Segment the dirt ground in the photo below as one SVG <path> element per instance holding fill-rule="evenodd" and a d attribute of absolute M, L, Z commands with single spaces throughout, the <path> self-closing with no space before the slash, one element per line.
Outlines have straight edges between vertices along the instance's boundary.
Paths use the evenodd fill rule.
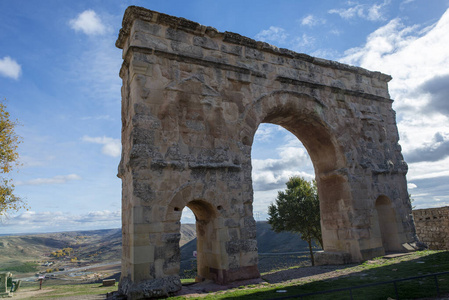
<path fill-rule="evenodd" d="M 53 291 L 50 289 L 45 289 L 45 288 L 41 290 L 37 289 L 36 289 L 20 291 L 16 293 L 14 293 L 14 296 L 10 299 L 29 299 L 33 297 L 37 297 L 42 296 L 50 291 Z M 98 295 L 90 295 L 74 296 L 70 296 L 59 298 L 51 298 L 54 299 L 75 300 L 94 300 L 107 299 L 105 294 L 100 294 Z"/>

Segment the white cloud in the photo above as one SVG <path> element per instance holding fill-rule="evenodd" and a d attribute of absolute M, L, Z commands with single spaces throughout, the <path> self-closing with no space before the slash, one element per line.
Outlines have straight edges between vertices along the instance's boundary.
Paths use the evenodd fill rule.
<path fill-rule="evenodd" d="M 317 57 L 330 60 L 335 60 L 340 57 L 340 52 L 339 54 L 336 50 L 330 49 L 319 49 L 310 53 L 311 56 Z"/>
<path fill-rule="evenodd" d="M 294 51 L 301 52 L 305 52 L 305 48 L 313 46 L 315 42 L 315 38 L 304 33 L 302 36 L 299 36 L 293 39 L 291 43 L 291 46 Z"/>
<path fill-rule="evenodd" d="M 255 38 L 262 41 L 274 43 L 278 43 L 280 44 L 285 43 L 288 36 L 288 33 L 285 32 L 285 29 L 278 27 L 274 26 L 270 26 L 268 30 L 263 30 L 257 34 L 256 34 Z"/>
<path fill-rule="evenodd" d="M 414 181 L 422 179 L 429 179 L 434 178 L 445 177 L 449 176 L 449 157 L 439 161 L 433 162 L 421 162 L 413 163 L 409 164 L 409 171 L 407 175 L 408 180 L 412 180 Z"/>
<path fill-rule="evenodd" d="M 196 222 L 196 218 L 193 212 L 186 206 L 183 210 L 182 213 L 181 219 L 181 223 L 186 224 L 195 224 Z"/>
<path fill-rule="evenodd" d="M 15 60 L 8 56 L 7 56 L 2 59 L 0 59 L 0 75 L 2 76 L 11 78 L 16 80 L 20 77 L 21 73 L 21 65 L 18 64 Z"/>
<path fill-rule="evenodd" d="M 81 180 L 82 179 L 79 175 L 75 174 L 71 174 L 67 175 L 59 175 L 49 178 L 39 178 L 33 179 L 26 181 L 19 181 L 15 183 L 17 186 L 30 185 L 45 185 L 60 184 L 64 184 L 68 182 L 69 181 L 77 180 Z"/>
<path fill-rule="evenodd" d="M 408 183 L 407 186 L 409 190 L 417 188 L 417 185 L 413 183 Z"/>
<path fill-rule="evenodd" d="M 263 41 L 269 43 L 275 44 L 280 47 L 285 47 L 294 51 L 299 52 L 306 52 L 308 48 L 309 48 L 315 44 L 315 38 L 305 33 L 299 34 L 295 37 L 291 37 L 283 28 L 272 26 L 267 30 L 263 30 L 256 35 L 255 39 Z M 308 26 L 312 26 L 311 24 Z M 308 21 L 311 22 L 311 20 Z"/>
<path fill-rule="evenodd" d="M 70 20 L 69 23 L 72 29 L 76 31 L 80 31 L 88 35 L 100 35 L 106 33 L 106 27 L 101 20 L 93 10 L 86 10 L 78 15 L 75 19 Z"/>
<path fill-rule="evenodd" d="M 29 156 L 25 155 L 21 155 L 20 158 L 21 164 L 22 162 L 22 167 L 31 167 L 44 166 L 50 162 L 51 161 L 55 159 L 55 156 L 49 155 L 41 155 L 34 157 Z"/>
<path fill-rule="evenodd" d="M 291 145 L 289 141 L 287 144 L 281 147 L 277 148 L 280 158 L 276 159 L 252 159 L 252 175 L 254 190 L 259 191 L 266 191 L 276 189 L 281 189 L 291 176 L 300 176 L 304 177 L 308 180 L 314 179 L 314 175 L 303 171 L 298 170 L 310 169 L 310 159 L 305 149 L 301 147 Z"/>
<path fill-rule="evenodd" d="M 112 121 L 115 119 L 109 115 L 98 115 L 96 116 L 89 116 L 81 117 L 81 120 L 105 120 Z"/>
<path fill-rule="evenodd" d="M 310 14 L 308 15 L 302 19 L 301 20 L 301 25 L 312 27 L 318 25 L 324 24 L 326 20 L 318 18 L 313 15 Z"/>
<path fill-rule="evenodd" d="M 389 84 L 391 96 L 395 100 L 394 105 L 398 113 L 398 126 L 402 139 L 401 143 L 405 154 L 410 153 L 418 149 L 422 149 L 424 145 L 431 147 L 430 143 L 436 143 L 435 136 L 438 133 L 448 134 L 449 130 L 448 120 L 449 114 L 449 109 L 442 109 L 444 104 L 440 99 L 447 91 L 443 87 L 442 79 L 449 78 L 449 53 L 446 48 L 449 43 L 449 10 L 447 10 L 436 24 L 424 28 L 417 26 L 405 26 L 400 19 L 394 19 L 368 36 L 366 44 L 361 47 L 348 50 L 345 57 L 340 60 L 346 63 L 358 65 L 368 69 L 380 71 L 392 75 L 393 79 Z"/>
<path fill-rule="evenodd" d="M 45 212 L 27 211 L 15 216 L 10 216 L 3 221 L 1 225 L 2 227 L 9 228 L 10 233 L 24 233 L 47 232 L 55 232 L 75 230 L 88 230 L 114 228 L 119 228 L 121 225 L 121 211 L 119 210 L 113 211 L 106 210 L 102 211 L 94 211 L 83 214 L 72 214 L 68 212 L 63 212 L 59 211 L 53 212 Z"/>
<path fill-rule="evenodd" d="M 285 144 L 275 150 L 279 153 L 279 159 L 252 159 L 252 174 L 254 193 L 253 211 L 258 220 L 263 220 L 267 218 L 267 206 L 275 200 L 279 191 L 286 188 L 285 184 L 291 176 L 299 176 L 303 177 L 307 180 L 313 180 L 315 177 L 313 173 L 313 166 L 309 157 L 305 149 L 297 138 L 290 134 L 285 136 Z"/>
<path fill-rule="evenodd" d="M 114 157 L 119 157 L 121 154 L 121 144 L 120 139 L 116 139 L 103 136 L 104 137 L 95 137 L 83 136 L 82 140 L 86 142 L 92 143 L 101 144 L 103 145 L 102 149 L 102 153 L 109 156 Z"/>
<path fill-rule="evenodd" d="M 392 20 L 369 35 L 364 46 L 348 50 L 340 61 L 392 75 L 393 79 L 389 84 L 390 96 L 396 101 L 392 104 L 397 112 L 398 128 L 405 160 L 409 162 L 408 180 L 416 182 L 408 187 L 413 190 L 416 206 L 420 208 L 434 206 L 435 200 L 429 195 L 438 195 L 439 200 L 447 194 L 446 183 L 449 173 L 449 158 L 447 154 L 449 147 L 449 107 L 447 103 L 449 71 L 449 52 L 447 48 L 449 41 L 449 8 L 436 23 L 427 27 L 416 25 L 407 27 L 400 18 Z"/>
<path fill-rule="evenodd" d="M 375 4 L 367 8 L 367 19 L 372 21 L 383 20 L 385 19 L 383 15 L 383 8 L 391 1 L 384 1 L 384 3 L 380 4 Z"/>
<path fill-rule="evenodd" d="M 385 15 L 384 8 L 390 4 L 390 0 L 386 0 L 382 3 L 378 4 L 370 4 L 372 5 L 355 3 L 349 2 L 354 6 L 344 9 L 332 9 L 327 12 L 333 14 L 338 14 L 341 18 L 346 19 L 352 19 L 357 17 L 371 21 L 378 21 L 385 20 L 384 13 Z"/>
<path fill-rule="evenodd" d="M 342 32 L 340 30 L 336 29 L 331 29 L 333 30 L 329 31 L 329 33 L 336 36 L 340 36 Z"/>
<path fill-rule="evenodd" d="M 392 56 L 400 59 L 410 44 L 417 41 L 418 28 L 417 26 L 407 27 L 402 24 L 400 19 L 395 19 L 390 21 L 387 25 L 381 27 L 369 35 L 366 43 L 363 47 L 353 48 L 346 51 L 345 56 L 342 60 L 343 62 L 362 66 L 366 68 L 380 67 L 386 68 L 386 71 L 393 71 L 393 68 L 388 67 L 389 60 L 394 60 Z M 416 61 L 410 61 L 406 66 L 414 65 L 414 68 L 417 63 Z M 416 53 L 407 53 L 408 59 L 415 56 Z M 404 63 L 405 57 L 401 59 L 401 65 Z"/>
<path fill-rule="evenodd" d="M 449 134 L 437 132 L 431 142 L 422 145 L 414 149 L 407 154 L 407 161 L 412 163 L 416 162 L 420 162 L 427 161 L 425 162 L 439 161 L 449 156 Z"/>
<path fill-rule="evenodd" d="M 283 131 L 284 129 L 280 126 L 267 123 L 262 123 L 257 130 L 254 139 L 259 141 L 266 142 L 271 140 L 276 137 L 279 131 Z"/>
<path fill-rule="evenodd" d="M 121 53 L 120 49 L 111 46 L 112 35 L 104 35 L 95 39 L 95 43 L 87 43 L 84 51 L 80 55 L 69 62 L 70 75 L 66 79 L 70 81 L 86 98 L 95 98 L 95 101 L 100 101 L 106 104 L 116 105 L 120 106 L 120 91 L 122 82 L 119 76 L 117 76 L 117 70 L 120 70 L 121 62 Z"/>

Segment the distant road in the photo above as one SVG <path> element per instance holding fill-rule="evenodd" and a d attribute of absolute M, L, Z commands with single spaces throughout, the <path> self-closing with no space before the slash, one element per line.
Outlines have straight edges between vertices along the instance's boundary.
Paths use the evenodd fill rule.
<path fill-rule="evenodd" d="M 51 273 L 47 273 L 47 274 L 51 274 L 56 276 L 59 275 L 66 275 L 70 273 L 77 272 L 81 271 L 82 272 L 89 269 L 100 267 L 109 266 L 114 265 L 121 264 L 121 261 L 112 261 L 114 262 L 102 263 L 94 264 L 86 266 L 73 268 L 64 270 L 65 271 L 56 271 Z M 17 278 L 23 281 L 36 281 L 38 277 L 34 276 L 33 277 Z"/>
<path fill-rule="evenodd" d="M 305 254 L 309 255 L 311 253 L 308 251 L 300 251 L 298 252 L 288 252 L 270 253 L 258 253 L 258 255 L 267 256 L 271 256 L 288 255 L 298 255 Z M 195 258 L 193 257 L 190 258 L 182 260 L 182 262 L 195 260 Z M 314 251 L 315 254 L 317 252 L 321 250 L 319 250 L 318 251 Z"/>

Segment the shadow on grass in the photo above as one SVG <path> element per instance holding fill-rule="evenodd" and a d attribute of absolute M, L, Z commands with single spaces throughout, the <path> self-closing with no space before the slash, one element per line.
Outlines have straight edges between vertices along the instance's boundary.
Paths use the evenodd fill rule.
<path fill-rule="evenodd" d="M 293 284 L 284 286 L 280 285 L 273 288 L 268 288 L 261 291 L 255 291 L 248 290 L 238 295 L 224 295 L 223 299 L 275 299 L 289 297 L 297 295 L 351 287 L 424 275 L 434 273 L 449 271 L 449 251 L 443 251 L 421 256 L 411 260 L 391 264 L 388 260 L 373 260 L 366 262 L 360 266 L 361 271 L 321 281 L 317 281 L 308 283 L 300 282 Z M 437 296 L 436 284 L 434 277 L 427 277 L 397 283 L 398 294 L 400 299 L 414 299 L 432 297 Z M 383 285 L 352 290 L 352 295 L 353 299 L 386 299 L 389 297 L 396 299 L 395 287 L 393 283 Z M 350 290 L 333 293 L 313 296 L 309 296 L 305 299 L 351 299 Z M 442 275 L 437 278 L 440 294 L 444 295 L 449 293 L 449 275 Z M 285 291 L 279 294 L 279 290 Z M 291 270 L 283 271 L 287 273 Z"/>
<path fill-rule="evenodd" d="M 333 265 L 331 266 L 309 267 L 302 267 L 294 268 L 286 270 L 282 270 L 268 274 L 262 275 L 262 279 L 272 284 L 279 283 L 291 280 L 295 280 L 311 276 L 321 275 L 326 276 L 326 274 L 339 270 L 343 270 L 354 266 L 356 265 Z"/>

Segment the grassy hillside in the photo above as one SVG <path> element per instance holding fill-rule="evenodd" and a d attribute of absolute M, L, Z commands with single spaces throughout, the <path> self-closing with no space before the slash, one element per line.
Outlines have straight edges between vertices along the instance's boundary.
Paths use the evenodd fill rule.
<path fill-rule="evenodd" d="M 194 224 L 182 224 L 181 227 L 181 233 L 180 246 L 182 246 L 186 244 L 192 240 L 196 238 L 196 225 Z"/>
<path fill-rule="evenodd" d="M 53 260 L 50 253 L 69 247 L 73 249 L 72 257 L 76 256 L 79 260 L 91 262 L 100 261 L 115 261 L 121 259 L 121 240 L 122 236 L 121 229 L 107 229 L 105 230 L 80 231 L 53 233 L 22 235 L 4 235 L 0 237 L 0 265 L 5 267 L 16 264 L 19 262 Z M 194 224 L 182 224 L 180 246 L 182 246 L 196 237 L 196 228 Z"/>
<path fill-rule="evenodd" d="M 11 236 L 4 236 L 0 237 L 0 265 L 3 269 L 8 268 L 16 268 L 26 264 L 28 262 L 36 262 L 40 266 L 39 270 L 48 269 L 48 266 L 42 266 L 45 262 L 50 261 L 54 262 L 53 268 L 74 265 L 80 263 L 87 263 L 119 260 L 121 256 L 121 229 L 109 229 L 107 230 L 81 231 L 42 234 Z M 72 248 L 71 254 L 58 257 L 54 257 L 52 253 L 59 251 L 65 248 Z M 76 263 L 70 261 L 76 257 Z"/>
<path fill-rule="evenodd" d="M 275 233 L 267 222 L 256 222 L 257 232 L 257 241 L 259 256 L 259 271 L 263 273 L 275 269 L 281 269 L 299 265 L 308 265 L 310 260 L 308 251 L 309 251 L 307 242 L 303 241 L 299 235 L 287 232 Z M 191 277 L 196 267 L 196 261 L 193 256 L 193 253 L 196 249 L 196 238 L 181 247 L 181 275 L 187 277 Z"/>
<path fill-rule="evenodd" d="M 283 253 L 290 252 L 309 251 L 307 242 L 302 240 L 299 235 L 288 232 L 275 233 L 267 222 L 257 222 L 257 233 L 258 253 Z"/>
<path fill-rule="evenodd" d="M 272 254 L 294 252 L 309 251 L 307 242 L 302 240 L 299 235 L 293 234 L 288 232 L 276 233 L 272 230 L 270 225 L 266 222 L 256 222 L 257 234 L 258 253 L 270 253 Z M 182 260 L 188 259 L 192 257 L 192 253 L 196 250 L 196 239 L 194 239 L 184 245 L 181 249 L 181 254 Z"/>

